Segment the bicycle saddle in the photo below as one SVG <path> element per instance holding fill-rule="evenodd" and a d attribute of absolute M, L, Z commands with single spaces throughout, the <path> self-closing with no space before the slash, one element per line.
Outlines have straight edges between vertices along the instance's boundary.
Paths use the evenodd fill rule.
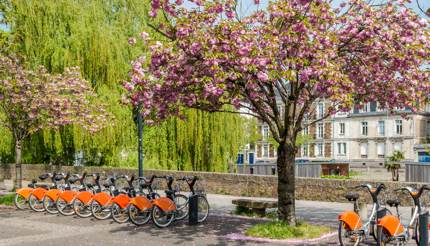
<path fill-rule="evenodd" d="M 357 193 L 347 193 L 345 196 L 345 198 L 349 201 L 354 201 L 358 200 L 359 196 L 359 194 Z"/>
<path fill-rule="evenodd" d="M 43 181 L 44 180 L 46 179 L 50 176 L 47 172 L 47 174 L 43 174 L 39 176 L 39 179 Z"/>
<path fill-rule="evenodd" d="M 400 205 L 400 200 L 396 198 L 397 199 L 390 199 L 385 202 L 391 207 L 395 206 L 396 207 Z"/>
<path fill-rule="evenodd" d="M 34 188 L 42 188 L 47 190 L 53 188 L 53 187 L 46 184 L 36 184 L 35 183 Z"/>

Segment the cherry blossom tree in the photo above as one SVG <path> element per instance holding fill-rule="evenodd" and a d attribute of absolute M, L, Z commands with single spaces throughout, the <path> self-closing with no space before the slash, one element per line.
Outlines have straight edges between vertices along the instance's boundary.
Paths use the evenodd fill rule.
<path fill-rule="evenodd" d="M 106 121 L 106 118 L 110 116 L 105 110 L 102 105 L 94 103 L 95 94 L 93 92 L 91 86 L 86 80 L 82 79 L 78 68 L 74 67 L 66 69 L 63 74 L 49 74 L 43 66 L 34 71 L 25 69 L 16 58 L 5 56 L 0 56 L 0 124 L 8 129 L 12 132 L 15 142 L 15 158 L 16 164 L 21 164 L 22 143 L 27 137 L 43 128 L 55 128 L 66 125 L 73 124 L 77 124 L 92 132 L 99 130 Z"/>
<path fill-rule="evenodd" d="M 172 115 L 181 115 L 181 108 L 196 108 L 213 112 L 225 112 L 249 114 L 268 124 L 272 136 L 277 143 L 278 195 L 278 217 L 288 223 L 295 224 L 295 157 L 298 150 L 296 140 L 303 128 L 322 120 L 339 111 L 349 111 L 352 107 L 369 102 L 377 102 L 381 107 L 391 111 L 398 107 L 408 107 L 416 112 L 424 104 L 430 89 L 428 58 L 430 54 L 430 39 L 428 22 L 406 7 L 406 1 L 395 0 L 383 5 L 373 6 L 362 0 L 348 0 L 335 9 L 329 0 L 295 0 L 270 2 L 266 10 L 258 10 L 240 19 L 236 10 L 237 3 L 233 0 L 190 0 L 184 8 L 183 1 L 152 0 L 151 16 L 165 19 L 164 24 L 152 26 L 164 38 L 157 40 L 142 32 L 142 41 L 149 49 L 149 55 L 143 55 L 134 61 L 130 81 L 124 84 L 132 104 L 142 106 L 141 113 L 148 124 L 159 122 Z M 330 102 L 327 113 L 318 118 L 314 112 L 314 103 L 322 100 Z M 229 105 L 233 105 L 238 110 L 230 110 Z M 132 39 L 132 45 L 140 45 Z"/>

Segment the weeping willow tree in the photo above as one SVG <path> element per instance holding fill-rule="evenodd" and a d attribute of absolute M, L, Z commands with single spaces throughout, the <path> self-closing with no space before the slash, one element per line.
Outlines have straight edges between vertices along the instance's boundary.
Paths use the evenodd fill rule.
<path fill-rule="evenodd" d="M 71 164 L 81 153 L 84 157 L 87 165 L 136 166 L 137 160 L 137 144 L 136 129 L 132 117 L 132 110 L 120 104 L 122 92 L 120 82 L 127 79 L 131 61 L 143 51 L 128 44 L 128 38 L 138 36 L 140 32 L 145 31 L 155 36 L 147 26 L 145 17 L 149 10 L 149 1 L 141 0 L 8 0 L 0 0 L 0 10 L 8 26 L 10 38 L 14 52 L 26 58 L 28 63 L 35 65 L 43 65 L 51 72 L 62 72 L 65 67 L 80 66 L 84 77 L 91 82 L 108 109 L 115 117 L 115 123 L 96 135 L 91 136 L 78 127 L 65 127 L 55 131 L 44 130 L 25 143 L 23 161 L 29 163 L 54 163 Z M 223 171 L 226 167 L 228 159 L 232 159 L 243 142 L 242 131 L 242 118 L 224 114 L 212 114 L 191 110 L 186 112 L 188 120 L 185 122 L 178 119 L 172 119 L 160 126 L 145 128 L 144 146 L 146 163 L 152 168 L 163 168 L 185 170 Z M 11 136 L 3 134 L 8 140 L 1 141 L 0 154 L 4 159 L 9 156 Z"/>

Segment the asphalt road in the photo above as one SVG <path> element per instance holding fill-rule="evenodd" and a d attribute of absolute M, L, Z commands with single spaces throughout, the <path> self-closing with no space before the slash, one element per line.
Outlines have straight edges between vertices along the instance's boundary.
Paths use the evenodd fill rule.
<path fill-rule="evenodd" d="M 129 224 L 116 224 L 112 220 L 100 221 L 90 218 L 86 219 L 78 218 L 74 216 L 66 217 L 59 215 L 53 215 L 28 211 L 18 211 L 14 209 L 0 209 L 0 246 L 13 245 L 73 246 L 84 245 L 101 245 L 106 246 L 115 245 L 137 245 L 141 246 L 176 245 L 206 245 L 210 246 L 233 245 L 294 245 L 289 243 L 271 242 L 272 243 L 241 240 L 235 239 L 234 235 L 240 235 L 246 228 L 263 221 L 259 219 L 244 218 L 228 215 L 233 208 L 230 201 L 236 197 L 217 195 L 208 195 L 211 206 L 211 214 L 206 222 L 197 226 L 190 226 L 184 221 L 175 222 L 168 228 L 160 229 L 151 224 L 139 227 Z M 314 223 L 328 225 L 335 228 L 337 224 L 337 214 L 351 206 L 349 204 L 337 203 L 302 201 L 297 201 L 297 216 L 301 219 Z M 338 245 L 335 235 L 327 239 L 312 244 L 317 245 Z M 295 245 L 304 245 L 303 241 Z"/>

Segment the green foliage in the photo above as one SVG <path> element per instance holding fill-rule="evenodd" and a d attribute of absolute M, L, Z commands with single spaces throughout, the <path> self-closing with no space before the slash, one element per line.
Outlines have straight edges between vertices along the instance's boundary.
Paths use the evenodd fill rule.
<path fill-rule="evenodd" d="M 127 42 L 129 37 L 138 37 L 143 30 L 151 35 L 156 35 L 146 24 L 146 17 L 149 10 L 149 1 L 135 0 L 48 0 L 44 1 L 34 0 L 0 0 L 0 12 L 4 13 L 5 20 L 10 27 L 7 39 L 13 52 L 26 58 L 32 66 L 43 65 L 51 72 L 62 72 L 66 66 L 79 66 L 85 79 L 91 81 L 107 110 L 115 116 L 114 124 L 105 128 L 95 135 L 90 135 L 77 126 L 63 127 L 57 131 L 45 130 L 32 136 L 23 146 L 23 163 L 51 163 L 72 164 L 75 159 L 75 153 L 84 152 L 86 165 L 103 165 L 129 167 L 137 167 L 137 133 L 131 109 L 120 104 L 122 91 L 121 81 L 127 80 L 130 67 L 130 61 L 135 59 L 138 54 L 142 54 L 141 45 L 131 46 Z M 219 113 L 214 114 L 201 112 L 196 110 L 190 110 L 185 113 L 187 117 L 186 121 L 173 118 L 159 126 L 144 128 L 144 168 L 217 171 L 227 171 L 227 159 L 234 159 L 239 146 L 244 144 L 242 125 L 244 121 L 243 117 Z M 0 163 L 13 161 L 11 142 L 12 136 L 4 129 L 0 129 L 0 133 L 4 136 L 0 142 Z M 5 39 L 0 37 L 0 42 Z"/>
<path fill-rule="evenodd" d="M 10 206 L 14 205 L 14 198 L 15 194 L 6 194 L 8 195 L 4 195 L 0 196 L 0 204 L 2 205 L 6 205 Z"/>
<path fill-rule="evenodd" d="M 246 230 L 245 235 L 255 237 L 275 239 L 285 239 L 296 238 L 305 239 L 316 238 L 321 236 L 326 233 L 330 232 L 330 228 L 323 226 L 312 225 L 304 223 L 298 223 L 297 226 L 293 226 L 289 225 L 284 222 L 276 221 L 277 222 L 272 222 L 257 224 Z"/>
<path fill-rule="evenodd" d="M 387 169 L 389 171 L 400 168 L 400 164 L 397 162 L 399 162 L 405 159 L 404 154 L 402 151 L 399 151 L 397 150 L 393 152 L 392 155 L 387 158 L 388 161 L 385 164 L 385 166 Z"/>
<path fill-rule="evenodd" d="M 351 179 L 351 177 L 349 176 L 333 175 L 322 175 L 321 178 L 326 179 Z"/>

